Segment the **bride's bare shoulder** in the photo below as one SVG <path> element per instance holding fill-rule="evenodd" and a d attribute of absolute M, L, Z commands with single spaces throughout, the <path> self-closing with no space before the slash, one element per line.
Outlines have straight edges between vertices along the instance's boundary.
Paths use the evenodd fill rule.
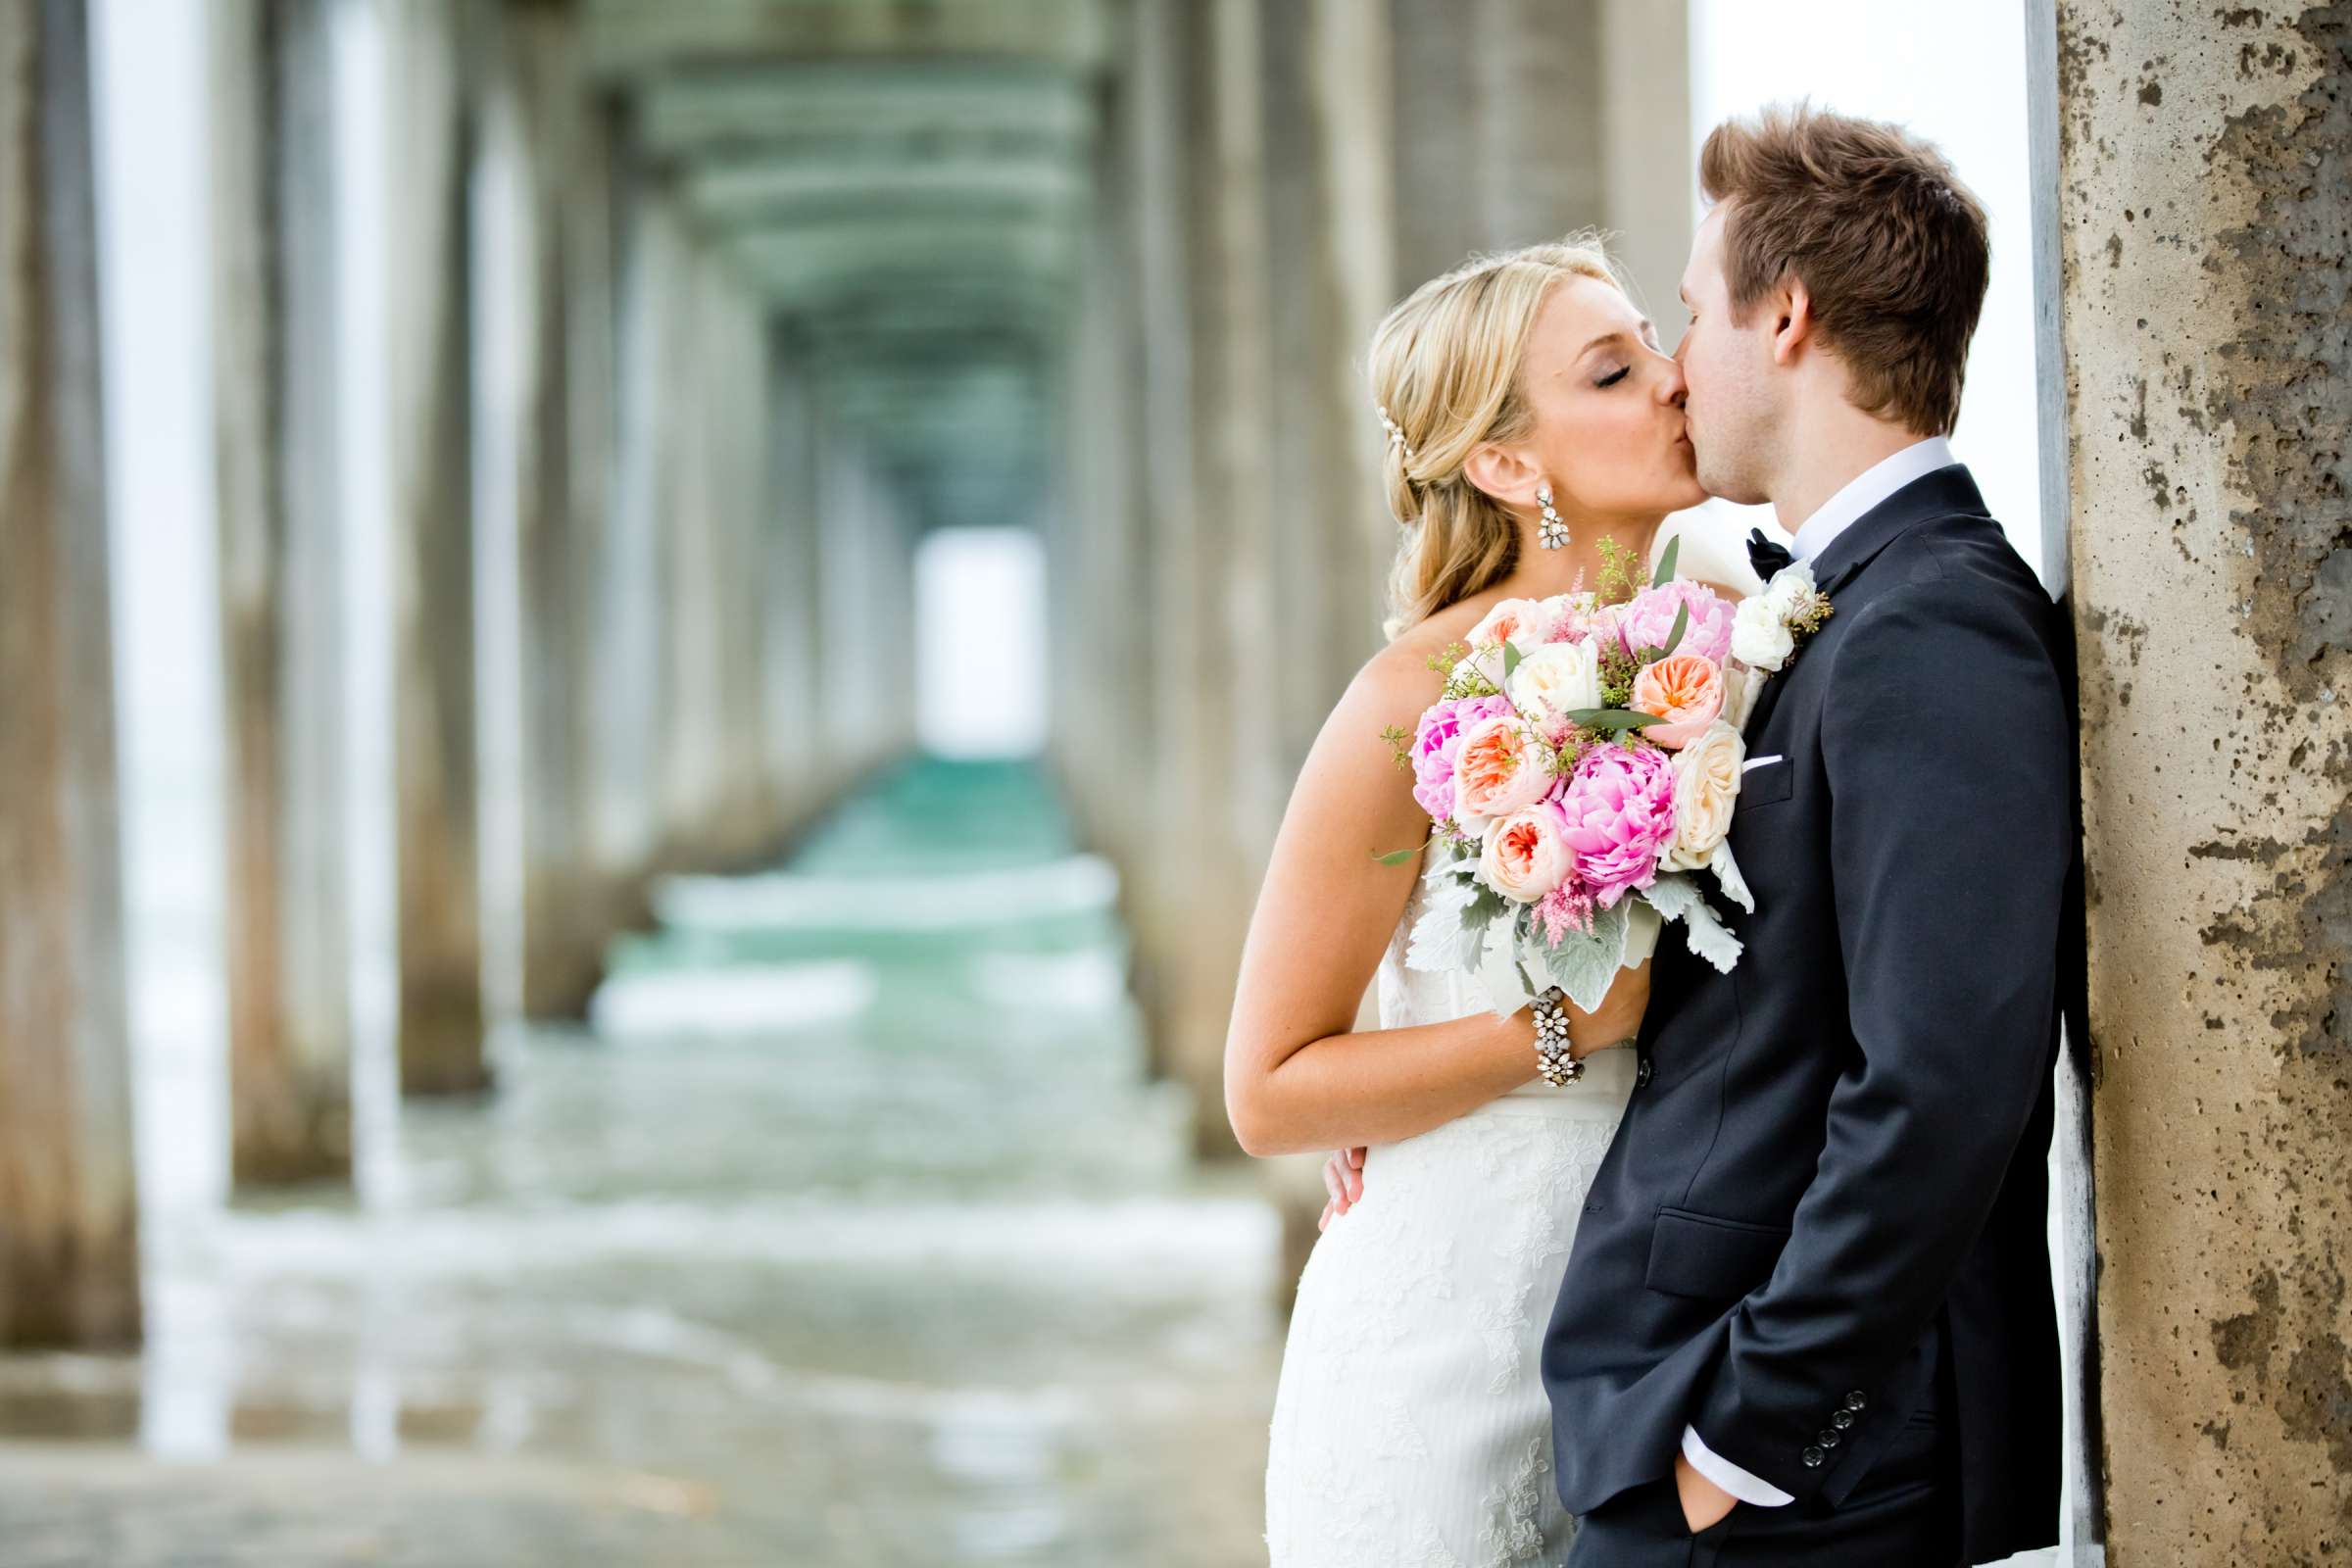
<path fill-rule="evenodd" d="M 1413 716 L 1440 697 L 1444 676 L 1432 663 L 1449 648 L 1462 643 L 1489 607 L 1474 601 L 1450 606 L 1404 629 L 1366 661 L 1351 684 L 1350 695 L 1386 708 L 1410 708 Z"/>

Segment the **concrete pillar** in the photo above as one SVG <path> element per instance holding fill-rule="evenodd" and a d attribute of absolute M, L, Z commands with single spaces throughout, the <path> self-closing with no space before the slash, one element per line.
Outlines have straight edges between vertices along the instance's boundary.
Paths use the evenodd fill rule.
<path fill-rule="evenodd" d="M 613 501 L 608 546 L 599 563 L 592 616 L 598 632 L 590 658 L 595 692 L 593 824 L 598 863 L 606 878 L 611 905 L 623 924 L 642 924 L 644 886 L 658 862 L 662 824 L 661 780 L 665 669 L 662 543 L 665 524 L 663 431 L 675 390 L 663 359 L 662 292 L 669 280 L 668 234 L 649 174 L 631 159 L 615 163 L 613 219 L 618 235 Z"/>
<path fill-rule="evenodd" d="M 1183 252 L 1181 282 L 1154 257 L 1139 278 L 1144 299 L 1177 287 L 1184 315 L 1158 315 L 1147 325 L 1154 364 L 1145 369 L 1155 547 L 1156 716 L 1167 761 L 1155 773 L 1154 814 L 1168 862 L 1149 875 L 1151 973 L 1144 983 L 1160 1066 L 1195 1092 L 1201 1149 L 1222 1154 L 1235 1149 L 1222 1109 L 1222 1054 L 1234 980 L 1253 891 L 1286 793 L 1275 705 L 1241 693 L 1245 679 L 1254 688 L 1279 658 L 1272 477 L 1274 387 L 1264 129 L 1263 23 L 1257 0 L 1219 0 L 1211 6 L 1135 12 L 1140 51 L 1167 51 L 1182 63 L 1173 70 L 1141 61 L 1134 81 L 1145 99 L 1138 173 L 1146 183 L 1146 255 L 1163 240 Z M 1189 453 L 1170 450 L 1169 437 L 1188 440 Z"/>
<path fill-rule="evenodd" d="M 1145 668 L 1155 744 L 1146 806 L 1155 824 L 1140 855 L 1124 868 L 1136 953 L 1132 983 L 1148 1019 L 1153 1070 L 1201 1090 L 1208 1083 L 1203 1062 L 1183 1057 L 1184 991 L 1194 977 L 1186 958 L 1197 881 L 1184 848 L 1193 816 L 1178 780 L 1182 759 L 1197 734 L 1202 691 L 1192 677 L 1200 634 L 1199 553 L 1187 540 L 1200 519 L 1194 464 L 1189 232 L 1191 200 L 1184 166 L 1190 78 L 1195 69 L 1185 36 L 1187 9 L 1176 0 L 1136 0 L 1126 30 L 1116 131 L 1136 302 L 1128 347 L 1137 424 L 1137 508 L 1148 560 L 1148 612 L 1152 630 L 1152 656 Z"/>
<path fill-rule="evenodd" d="M 766 764 L 766 730 L 771 716 L 766 703 L 763 620 L 766 614 L 763 541 L 769 465 L 762 454 L 767 391 L 761 311 L 738 280 L 713 262 L 722 276 L 712 294 L 708 342 L 712 372 L 710 466 L 716 486 L 713 501 L 721 605 L 716 630 L 721 679 L 719 743 L 723 747 L 722 799 L 725 860 L 737 866 L 761 860 L 777 847 L 777 810 Z"/>
<path fill-rule="evenodd" d="M 88 43 L 83 7 L 59 1 L 0 7 L 0 316 L 11 327 L 0 339 L 0 1346 L 127 1347 L 139 1340 L 141 1315 L 123 969 L 106 508 L 103 477 Z"/>
<path fill-rule="evenodd" d="M 762 629 L 766 705 L 766 769 L 777 789 L 781 829 L 786 836 L 798 831 L 823 804 L 827 759 L 819 716 L 823 706 L 820 579 L 822 514 L 818 509 L 813 422 L 807 374 L 793 336 L 778 327 L 768 334 L 767 454 L 770 466 L 764 539 L 766 596 Z"/>
<path fill-rule="evenodd" d="M 1549 239 L 1606 217 L 1600 0 L 1393 0 L 1397 264 L 1406 287 L 1448 269 L 1471 253 Z M 1645 108 L 1641 124 L 1674 118 Z"/>
<path fill-rule="evenodd" d="M 1671 349 L 1690 319 L 1677 294 L 1694 229 L 1696 150 L 1691 127 L 1690 6 L 1657 4 L 1655 0 L 1602 0 L 1599 19 L 1602 222 L 1612 234 L 1610 244 L 1642 308 L 1656 323 L 1662 343 Z"/>
<path fill-rule="evenodd" d="M 1081 241 L 1080 279 L 1060 395 L 1061 477 L 1053 514 L 1058 529 L 1049 548 L 1049 606 L 1066 612 L 1071 647 L 1048 647 L 1048 670 L 1084 670 L 1083 680 L 1056 679 L 1051 690 L 1054 753 L 1084 841 L 1130 867 L 1147 849 L 1150 811 L 1135 786 L 1157 766 L 1147 665 L 1153 644 L 1140 453 L 1142 412 L 1129 326 L 1138 310 L 1130 210 L 1127 83 L 1114 83 L 1108 122 L 1096 143 L 1095 178 Z"/>
<path fill-rule="evenodd" d="M 514 132 L 514 275 L 504 293 L 514 301 L 512 397 L 502 408 L 512 467 L 491 481 L 510 488 L 516 542 L 520 661 L 521 1004 L 528 1017 L 579 1017 L 599 979 L 610 917 L 591 834 L 595 584 L 607 546 L 612 358 L 610 131 L 582 74 L 576 13 L 561 0 L 516 0 L 500 13 L 498 87 Z"/>
<path fill-rule="evenodd" d="M 1317 373 L 1328 421 L 1316 453 L 1330 475 L 1317 514 L 1329 553 L 1326 568 L 1334 585 L 1327 621 L 1339 685 L 1331 688 L 1332 700 L 1379 642 L 1387 580 L 1399 536 L 1377 473 L 1384 441 L 1363 368 L 1367 346 L 1380 319 L 1412 282 L 1397 276 L 1396 130 L 1390 86 L 1396 68 L 1391 11 L 1349 0 L 1313 0 L 1305 94 L 1312 104 L 1321 191 L 1318 296 L 1327 342 Z"/>
<path fill-rule="evenodd" d="M 452 0 L 406 0 L 382 11 L 387 34 L 390 176 L 388 360 L 394 557 L 396 805 L 401 1082 L 408 1094 L 476 1091 L 486 1085 L 477 862 L 477 798 L 466 195 L 470 145 L 468 11 Z"/>
<path fill-rule="evenodd" d="M 317 0 L 224 0 L 209 12 L 216 464 L 228 812 L 225 907 L 230 1039 L 232 1179 L 241 1188 L 310 1180 L 348 1181 L 352 1164 L 347 840 L 344 765 L 342 519 L 338 506 L 336 245 L 330 10 Z"/>
<path fill-rule="evenodd" d="M 2055 23 L 2057 304 L 2071 455 L 2073 612 L 2080 646 L 2098 1292 L 2097 1368 L 2110 1564 L 2320 1561 L 2352 1531 L 2352 1303 L 2344 1288 L 2343 1237 L 2352 1233 L 2352 1084 L 2344 1065 L 2352 1037 L 2352 304 L 2342 265 L 2352 223 L 2352 24 L 2341 6 L 2199 10 L 2057 1 Z"/>

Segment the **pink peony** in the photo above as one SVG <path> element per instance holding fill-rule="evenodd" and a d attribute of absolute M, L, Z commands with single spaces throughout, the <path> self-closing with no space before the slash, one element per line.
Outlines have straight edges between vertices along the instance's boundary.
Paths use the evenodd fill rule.
<path fill-rule="evenodd" d="M 1612 907 L 1626 892 L 1646 888 L 1655 881 L 1657 854 L 1674 838 L 1676 820 L 1673 772 L 1667 753 L 1648 746 L 1601 745 L 1582 754 L 1558 800 L 1567 819 L 1567 841 L 1576 854 L 1576 879 L 1601 908 Z"/>
<path fill-rule="evenodd" d="M 1425 710 L 1417 728 L 1411 754 L 1416 780 L 1412 795 L 1434 820 L 1452 814 L 1454 766 L 1462 729 L 1485 718 L 1507 715 L 1515 711 L 1507 699 L 1496 694 L 1483 697 L 1441 701 Z"/>
<path fill-rule="evenodd" d="M 1642 737 L 1661 747 L 1676 751 L 1705 732 L 1725 708 L 1725 681 L 1720 664 L 1696 653 L 1678 653 L 1643 667 L 1633 686 L 1629 705 L 1634 710 L 1655 714 L 1668 721 L 1643 728 Z"/>
<path fill-rule="evenodd" d="M 1697 582 L 1679 578 L 1642 592 L 1624 607 L 1618 626 L 1625 651 L 1637 655 L 1646 648 L 1664 648 L 1670 637 L 1680 609 L 1689 607 L 1690 622 L 1676 652 L 1696 654 L 1720 664 L 1729 655 L 1736 607 Z"/>

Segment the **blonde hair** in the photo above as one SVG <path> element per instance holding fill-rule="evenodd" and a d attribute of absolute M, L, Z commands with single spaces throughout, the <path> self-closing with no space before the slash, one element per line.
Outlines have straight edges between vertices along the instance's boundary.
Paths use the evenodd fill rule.
<path fill-rule="evenodd" d="M 1394 433 L 1381 458 L 1384 486 L 1392 513 L 1404 530 L 1389 579 L 1388 638 L 1506 577 L 1518 560 L 1519 531 L 1511 513 L 1469 481 L 1462 465 L 1481 443 L 1522 441 L 1533 431 L 1533 416 L 1522 384 L 1526 349 L 1539 310 L 1554 285 L 1571 276 L 1589 277 L 1626 289 L 1597 234 L 1585 231 L 1557 241 L 1476 257 L 1424 284 L 1390 312 L 1373 333 L 1368 358 L 1370 388 Z"/>

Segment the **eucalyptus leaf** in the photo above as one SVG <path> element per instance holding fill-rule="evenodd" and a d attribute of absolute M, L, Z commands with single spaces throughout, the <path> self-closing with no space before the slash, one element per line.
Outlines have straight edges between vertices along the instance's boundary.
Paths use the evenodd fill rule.
<path fill-rule="evenodd" d="M 1392 866 L 1404 863 L 1420 853 L 1421 847 L 1383 854 L 1375 854 L 1374 858 L 1378 863 Z"/>
<path fill-rule="evenodd" d="M 1690 620 L 1690 608 L 1687 602 L 1678 608 L 1678 612 L 1667 643 L 1660 652 L 1660 659 L 1672 656 L 1687 633 Z"/>
<path fill-rule="evenodd" d="M 1630 710 L 1600 708 L 1572 710 L 1565 715 L 1570 722 L 1581 727 L 1619 733 L 1664 722 L 1663 716 Z"/>
<path fill-rule="evenodd" d="M 1652 587 L 1662 586 L 1673 578 L 1679 556 L 1679 551 L 1682 540 L 1679 534 L 1668 542 L 1652 579 Z"/>
<path fill-rule="evenodd" d="M 1501 657 L 1503 677 L 1506 684 L 1522 661 L 1519 650 L 1507 640 L 1502 645 Z"/>

